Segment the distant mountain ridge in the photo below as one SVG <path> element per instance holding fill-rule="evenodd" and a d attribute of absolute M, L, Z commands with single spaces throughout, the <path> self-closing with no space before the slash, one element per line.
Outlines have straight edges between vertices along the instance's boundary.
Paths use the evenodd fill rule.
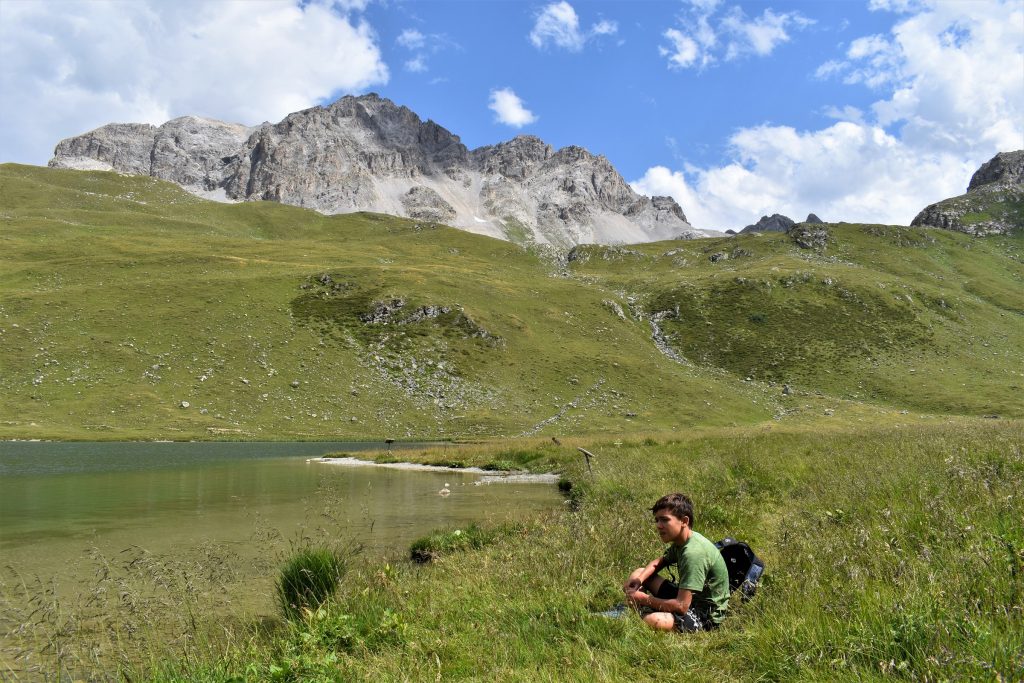
<path fill-rule="evenodd" d="M 580 243 L 640 242 L 705 236 L 690 225 L 680 206 L 670 197 L 645 197 L 634 192 L 608 160 L 575 145 L 556 150 L 535 136 L 519 136 L 506 142 L 469 150 L 454 133 L 376 94 L 367 94 L 289 114 L 280 123 L 250 127 L 191 116 L 174 119 L 158 127 L 142 124 L 110 124 L 58 143 L 50 167 L 111 170 L 172 181 L 198 195 L 225 200 L 269 200 L 309 208 L 328 214 L 367 210 L 449 224 L 469 231 L 524 243 L 533 242 L 567 248 Z"/>

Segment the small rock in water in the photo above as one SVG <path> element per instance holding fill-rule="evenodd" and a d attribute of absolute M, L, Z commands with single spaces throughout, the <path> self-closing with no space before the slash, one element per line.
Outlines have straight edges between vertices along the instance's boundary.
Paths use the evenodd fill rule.
<path fill-rule="evenodd" d="M 190 407 L 190 403 L 187 401 L 182 400 L 184 401 L 181 401 L 180 406 L 182 408 L 186 408 L 186 409 Z"/>
<path fill-rule="evenodd" d="M 300 382 L 297 380 L 295 380 L 290 383 L 291 388 L 297 388 L 300 386 Z"/>

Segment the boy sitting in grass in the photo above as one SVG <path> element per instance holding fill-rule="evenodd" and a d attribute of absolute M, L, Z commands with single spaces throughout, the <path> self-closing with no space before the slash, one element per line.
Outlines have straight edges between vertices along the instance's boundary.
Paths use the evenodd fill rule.
<path fill-rule="evenodd" d="M 661 557 L 634 571 L 622 587 L 631 605 L 640 612 L 648 625 L 657 630 L 688 632 L 711 630 L 718 627 L 726 613 L 730 594 L 727 567 L 719 550 L 711 541 L 692 529 L 694 518 L 692 501 L 685 494 L 674 493 L 661 497 L 652 508 L 658 533 L 662 541 L 670 544 Z M 678 584 L 657 575 L 660 570 L 672 566 L 677 568 Z"/>

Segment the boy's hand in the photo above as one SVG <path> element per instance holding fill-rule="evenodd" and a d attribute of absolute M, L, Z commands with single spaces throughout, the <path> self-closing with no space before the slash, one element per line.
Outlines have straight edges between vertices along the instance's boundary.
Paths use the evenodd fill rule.
<path fill-rule="evenodd" d="M 623 589 L 626 594 L 632 593 L 642 587 L 642 582 L 637 578 L 631 576 L 624 585 Z"/>
<path fill-rule="evenodd" d="M 638 607 L 645 606 L 648 595 L 638 590 L 627 590 L 626 595 L 629 602 L 633 605 Z"/>

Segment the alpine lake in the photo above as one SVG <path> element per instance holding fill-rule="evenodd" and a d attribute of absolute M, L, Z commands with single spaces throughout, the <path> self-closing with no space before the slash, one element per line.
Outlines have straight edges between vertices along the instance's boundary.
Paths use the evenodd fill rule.
<path fill-rule="evenodd" d="M 434 530 L 510 522 L 562 504 L 556 486 L 457 470 L 433 471 L 342 464 L 318 459 L 325 455 L 387 449 L 383 443 L 0 442 L 0 679 L 55 680 L 45 673 L 102 666 L 104 647 L 92 641 L 114 638 L 122 652 L 132 637 L 166 640 L 196 631 L 196 621 L 247 623 L 278 618 L 274 583 L 278 569 L 291 552 L 301 547 L 326 545 L 380 564 L 408 561 L 410 543 Z M 412 444 L 393 444 L 397 455 Z"/>

